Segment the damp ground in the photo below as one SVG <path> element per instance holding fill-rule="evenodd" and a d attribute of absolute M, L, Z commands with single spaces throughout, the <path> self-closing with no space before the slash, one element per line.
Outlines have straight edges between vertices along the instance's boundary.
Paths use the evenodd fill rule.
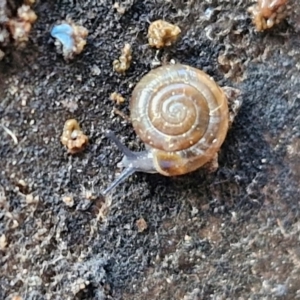
<path fill-rule="evenodd" d="M 10 47 L 0 65 L 0 109 L 1 125 L 10 130 L 14 137 L 0 126 L 0 263 L 0 299 L 9 299 L 16 295 L 26 299 L 246 299 L 295 299 L 300 296 L 299 194 L 300 166 L 300 82 L 299 67 L 300 9 L 295 0 L 291 15 L 278 26 L 262 33 L 255 32 L 248 12 L 250 1 L 124 1 L 125 14 L 118 13 L 111 1 L 67 1 L 41 1 L 34 6 L 38 19 L 33 28 L 28 45 L 23 51 Z M 240 89 L 243 95 L 243 105 L 220 152 L 218 171 L 209 175 L 203 169 L 174 179 L 159 175 L 135 174 L 104 200 L 99 194 L 117 175 L 121 153 L 104 136 L 105 130 L 113 130 L 120 139 L 133 150 L 142 150 L 143 146 L 125 116 L 129 115 L 129 100 L 133 88 L 140 78 L 159 63 L 164 64 L 172 61 L 187 64 L 204 70 L 222 86 L 230 86 Z M 68 17 L 86 27 L 89 32 L 86 49 L 68 64 L 57 52 L 49 33 L 53 25 Z M 147 29 L 150 22 L 162 18 L 176 24 L 182 29 L 182 36 L 174 46 L 158 52 L 147 45 Z M 59 141 L 64 123 L 68 118 L 76 118 L 89 138 L 89 145 L 81 154 L 70 156 Z M 125 43 L 132 44 L 133 58 L 130 69 L 122 76 L 113 71 L 112 62 L 119 57 Z M 119 92 L 126 100 L 118 106 L 109 98 L 112 92 Z"/>

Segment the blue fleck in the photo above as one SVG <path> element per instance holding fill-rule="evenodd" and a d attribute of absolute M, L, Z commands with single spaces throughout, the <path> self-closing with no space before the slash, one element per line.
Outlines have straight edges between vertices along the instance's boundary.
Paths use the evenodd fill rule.
<path fill-rule="evenodd" d="M 66 50 L 71 52 L 74 46 L 73 32 L 73 28 L 70 25 L 66 24 L 61 24 L 59 25 L 55 25 L 52 29 L 50 33 L 52 37 L 58 39 Z"/>

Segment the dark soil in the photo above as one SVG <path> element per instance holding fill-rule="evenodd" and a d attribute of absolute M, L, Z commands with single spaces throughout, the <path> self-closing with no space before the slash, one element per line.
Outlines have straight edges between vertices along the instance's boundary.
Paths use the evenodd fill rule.
<path fill-rule="evenodd" d="M 27 47 L 21 51 L 12 46 L 0 64 L 0 123 L 16 135 L 18 144 L 0 126 L 0 242 L 0 299 L 10 299 L 18 295 L 25 299 L 229 299 L 295 299 L 300 297 L 300 186 L 300 64 L 300 8 L 296 1 L 290 1 L 292 8 L 290 16 L 279 25 L 264 33 L 256 33 L 247 10 L 251 1 L 226 0 L 198 1 L 124 0 L 125 14 L 121 15 L 113 8 L 114 1 L 40 1 L 33 7 L 38 16 Z M 176 178 L 168 178 L 161 175 L 135 174 L 104 200 L 98 195 L 115 178 L 121 154 L 103 134 L 108 129 L 113 130 L 121 140 L 133 150 L 143 149 L 143 145 L 137 138 L 130 123 L 112 112 L 115 105 L 108 97 L 116 90 L 126 98 L 125 104 L 116 107 L 129 116 L 128 102 L 134 85 L 152 68 L 156 57 L 165 64 L 172 60 L 203 69 L 220 84 L 239 88 L 243 95 L 243 105 L 220 152 L 218 172 L 210 174 L 203 170 Z M 67 64 L 57 52 L 49 32 L 55 22 L 64 20 L 68 16 L 89 30 L 88 43 L 83 53 Z M 146 36 L 149 22 L 160 18 L 178 24 L 182 30 L 182 36 L 174 46 L 157 52 L 148 46 Z M 69 118 L 76 118 L 89 138 L 90 144 L 83 153 L 71 156 L 61 144 L 60 139 L 64 123 Z M 112 62 L 119 57 L 126 41 L 133 46 L 133 63 L 124 76 L 113 71 Z M 140 233 L 136 221 L 145 218 L 148 228 Z M 74 205 L 69 207 L 63 200 L 66 196 L 74 198 Z M 229 62 L 221 65 L 219 56 Z M 100 75 L 93 71 L 98 66 Z"/>

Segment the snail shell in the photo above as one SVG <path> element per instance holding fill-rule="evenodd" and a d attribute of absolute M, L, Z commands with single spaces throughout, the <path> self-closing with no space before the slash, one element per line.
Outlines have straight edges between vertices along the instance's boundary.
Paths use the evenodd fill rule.
<path fill-rule="evenodd" d="M 133 90 L 130 106 L 132 124 L 137 134 L 146 145 L 146 151 L 133 152 L 123 145 L 111 131 L 107 135 L 118 147 L 124 156 L 120 166 L 126 167 L 121 174 L 102 194 L 105 195 L 129 176 L 135 172 L 159 173 L 168 176 L 181 175 L 196 170 L 205 164 L 216 160 L 217 153 L 225 139 L 230 123 L 228 102 L 224 92 L 209 75 L 198 69 L 184 65 L 177 64 L 157 68 L 145 75 Z"/>
<path fill-rule="evenodd" d="M 133 92 L 130 105 L 132 124 L 137 134 L 147 146 L 148 151 L 152 152 L 154 166 L 157 171 L 166 176 L 181 175 L 196 170 L 214 158 L 226 136 L 229 124 L 227 99 L 223 91 L 210 76 L 198 69 L 185 65 L 177 64 L 157 68 L 146 74 L 136 86 Z"/>

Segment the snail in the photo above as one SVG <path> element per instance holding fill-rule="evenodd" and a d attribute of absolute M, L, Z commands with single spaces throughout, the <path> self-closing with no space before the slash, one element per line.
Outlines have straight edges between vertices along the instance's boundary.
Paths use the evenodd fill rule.
<path fill-rule="evenodd" d="M 131 119 L 133 127 L 136 133 L 146 145 L 146 151 L 134 152 L 130 150 L 120 142 L 113 132 L 107 132 L 106 136 L 115 143 L 124 156 L 118 167 L 124 167 L 123 171 L 111 185 L 102 192 L 104 196 L 135 172 L 159 173 L 165 176 L 176 176 L 188 173 L 205 166 L 211 169 L 217 169 L 217 154 L 226 137 L 229 128 L 241 104 L 236 98 L 240 91 L 230 88 L 220 88 L 214 80 L 201 70 L 183 64 L 175 64 L 157 68 L 151 71 L 143 77 L 135 87 L 132 94 L 130 105 Z"/>

